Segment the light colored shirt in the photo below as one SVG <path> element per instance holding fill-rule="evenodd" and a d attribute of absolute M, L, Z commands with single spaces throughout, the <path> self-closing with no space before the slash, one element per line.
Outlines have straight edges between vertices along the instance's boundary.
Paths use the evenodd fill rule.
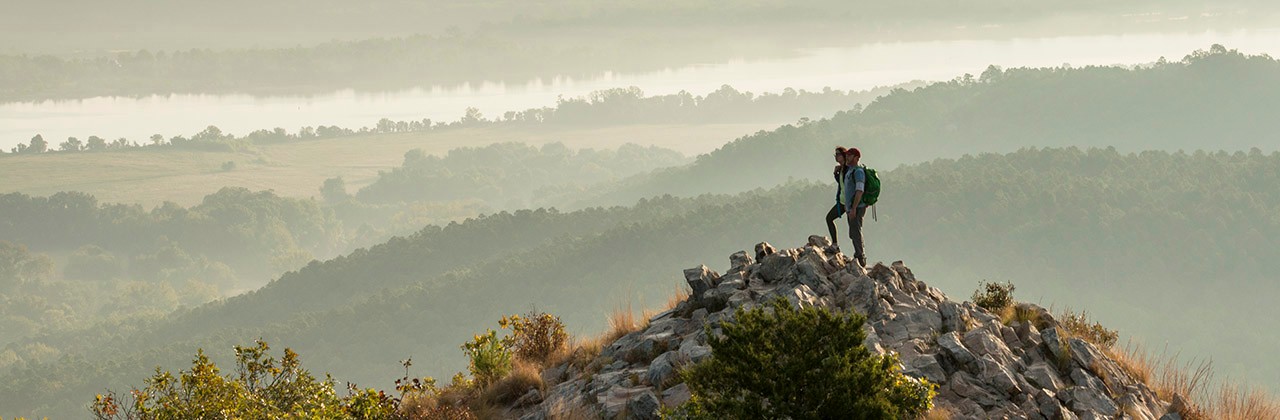
<path fill-rule="evenodd" d="M 860 166 L 856 166 L 848 169 L 845 174 L 845 180 L 844 185 L 849 186 L 853 186 L 853 188 L 846 188 L 842 202 L 847 208 L 852 202 L 856 192 L 865 192 L 865 187 L 866 177 L 865 170 Z M 857 203 L 858 208 L 866 207 L 865 203 Z"/>

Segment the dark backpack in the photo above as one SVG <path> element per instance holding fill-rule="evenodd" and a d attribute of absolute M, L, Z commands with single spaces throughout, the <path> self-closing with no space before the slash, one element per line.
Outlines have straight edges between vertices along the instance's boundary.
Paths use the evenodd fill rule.
<path fill-rule="evenodd" d="M 868 168 L 864 165 L 862 167 L 865 174 L 865 185 L 862 197 L 861 198 L 861 203 L 871 207 L 876 204 L 881 191 L 881 182 L 875 170 Z"/>

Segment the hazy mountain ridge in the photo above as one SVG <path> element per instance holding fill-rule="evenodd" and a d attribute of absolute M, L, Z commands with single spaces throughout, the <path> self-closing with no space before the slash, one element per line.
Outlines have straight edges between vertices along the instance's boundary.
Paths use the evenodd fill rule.
<path fill-rule="evenodd" d="M 663 169 L 596 190 L 579 201 L 581 205 L 617 204 L 656 194 L 693 195 L 704 193 L 733 193 L 780 182 L 789 178 L 827 180 L 832 162 L 830 154 L 836 145 L 858 147 L 864 155 L 862 163 L 884 170 L 901 165 L 982 153 L 1006 153 L 1029 147 L 1114 147 L 1123 152 L 1195 150 L 1205 149 L 1211 140 L 1214 149 L 1274 151 L 1280 129 L 1271 111 L 1280 107 L 1280 62 L 1266 55 L 1250 56 L 1216 45 L 1207 50 L 1194 52 L 1179 61 L 1164 61 L 1133 68 L 1094 66 L 1079 68 L 991 68 L 977 76 L 968 75 L 910 90 L 897 89 L 862 108 L 841 112 L 831 118 L 761 132 L 739 138 L 710 153 L 699 156 L 692 165 Z"/>
<path fill-rule="evenodd" d="M 455 346 L 501 315 L 534 307 L 561 315 L 576 333 L 602 328 L 601 314 L 623 300 L 638 300 L 642 306 L 657 306 L 676 285 L 676 278 L 653 270 L 659 266 L 691 266 L 731 252 L 742 243 L 763 239 L 777 243 L 822 230 L 821 219 L 832 199 L 829 185 L 796 183 L 734 196 L 646 200 L 632 208 L 594 209 L 568 213 L 526 212 L 496 215 L 439 228 L 301 270 L 255 293 L 178 315 L 138 333 L 118 336 L 61 362 L 18 366 L 6 373 L 5 407 L 60 395 L 46 405 L 105 388 L 121 388 L 151 364 L 182 364 L 194 347 L 227 348 L 257 336 L 298 349 L 314 368 L 363 385 L 379 386 L 401 373 L 394 361 L 412 355 L 432 376 L 445 377 L 464 363 Z M 1264 368 L 1246 349 L 1276 347 L 1267 338 L 1217 327 L 1235 316 L 1270 318 L 1265 300 L 1274 291 L 1245 281 L 1276 269 L 1265 244 L 1280 223 L 1244 224 L 1229 221 L 1261 220 L 1280 200 L 1269 188 L 1280 175 L 1280 153 L 1188 154 L 1158 152 L 1124 155 L 1112 150 L 1052 149 L 944 160 L 887 171 L 879 223 L 868 222 L 869 249 L 873 262 L 885 254 L 908 258 L 917 269 L 931 271 L 934 285 L 954 293 L 965 293 L 981 278 L 1013 280 L 1025 295 L 1059 305 L 1083 307 L 1124 333 L 1165 340 L 1188 356 L 1211 352 L 1225 372 L 1238 375 L 1237 363 L 1265 377 Z M 1250 314 L 1215 312 L 1223 318 L 1212 322 L 1203 314 L 1169 312 L 1168 307 L 1202 306 L 1206 302 L 1254 302 L 1236 307 Z M 1193 259 L 1169 265 L 1165 254 L 1178 251 L 1188 238 L 1215 252 L 1210 266 Z M 1225 266 L 1241 282 L 1206 290 L 1202 278 L 1221 278 Z M 1097 184 L 1115 187 L 1086 195 L 1090 205 L 1075 204 L 1079 189 Z M 1189 194 L 1218 197 L 1199 206 L 1182 206 Z M 1130 296 L 1150 294 L 1154 287 L 1167 292 L 1162 298 L 1133 301 Z M 66 395 L 35 391 L 51 386 L 55 377 Z M 449 242 L 461 246 L 433 261 L 431 249 L 449 250 Z M 554 235 L 568 225 L 587 233 Z M 535 219 L 560 227 L 539 232 Z M 495 246 L 509 233 L 519 244 Z M 1209 345 L 1216 342 L 1248 343 L 1230 348 Z M 1080 276 L 1081 266 L 1090 266 L 1098 275 Z M 595 296 L 593 305 L 580 305 L 582 295 Z M 1126 213 L 1147 223 L 1122 222 Z M 1061 182 L 1079 173 L 1080 183 Z M 235 322 L 220 329 L 224 317 Z"/>

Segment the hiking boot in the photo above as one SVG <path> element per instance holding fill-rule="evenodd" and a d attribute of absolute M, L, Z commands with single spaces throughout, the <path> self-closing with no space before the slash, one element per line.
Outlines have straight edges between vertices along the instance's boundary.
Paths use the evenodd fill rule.
<path fill-rule="evenodd" d="M 867 261 L 865 256 L 855 256 L 855 258 L 858 262 L 860 266 L 865 268 L 867 265 Z"/>
<path fill-rule="evenodd" d="M 828 246 L 823 249 L 824 253 L 828 254 L 829 255 L 834 255 L 840 253 L 840 249 L 838 245 L 837 244 L 833 244 L 829 246 Z"/>

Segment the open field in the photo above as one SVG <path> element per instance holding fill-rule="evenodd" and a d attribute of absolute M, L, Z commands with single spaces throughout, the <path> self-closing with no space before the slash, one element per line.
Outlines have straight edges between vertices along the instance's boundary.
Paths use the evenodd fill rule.
<path fill-rule="evenodd" d="M 169 200 L 188 207 L 223 186 L 243 186 L 254 190 L 271 189 L 282 195 L 300 197 L 316 196 L 324 179 L 342 175 L 352 191 L 372 182 L 380 171 L 400 165 L 406 151 L 419 147 L 429 154 L 443 154 L 452 149 L 470 146 L 482 146 L 498 142 L 518 142 L 536 145 L 559 141 L 572 148 L 614 148 L 625 143 L 665 147 L 690 155 L 709 152 L 733 139 L 759 130 L 777 127 L 780 123 L 684 125 L 636 125 L 582 128 L 559 127 L 547 125 L 467 128 L 415 133 L 404 133 L 346 137 L 276 145 L 261 145 L 244 152 L 212 152 L 169 149 L 148 149 L 117 152 L 0 156 L 0 192 L 21 192 L 34 195 L 48 195 L 61 191 L 75 190 L 93 194 L 102 202 L 137 203 L 149 208 Z M 222 165 L 229 161 L 235 162 L 235 169 L 223 172 Z"/>

